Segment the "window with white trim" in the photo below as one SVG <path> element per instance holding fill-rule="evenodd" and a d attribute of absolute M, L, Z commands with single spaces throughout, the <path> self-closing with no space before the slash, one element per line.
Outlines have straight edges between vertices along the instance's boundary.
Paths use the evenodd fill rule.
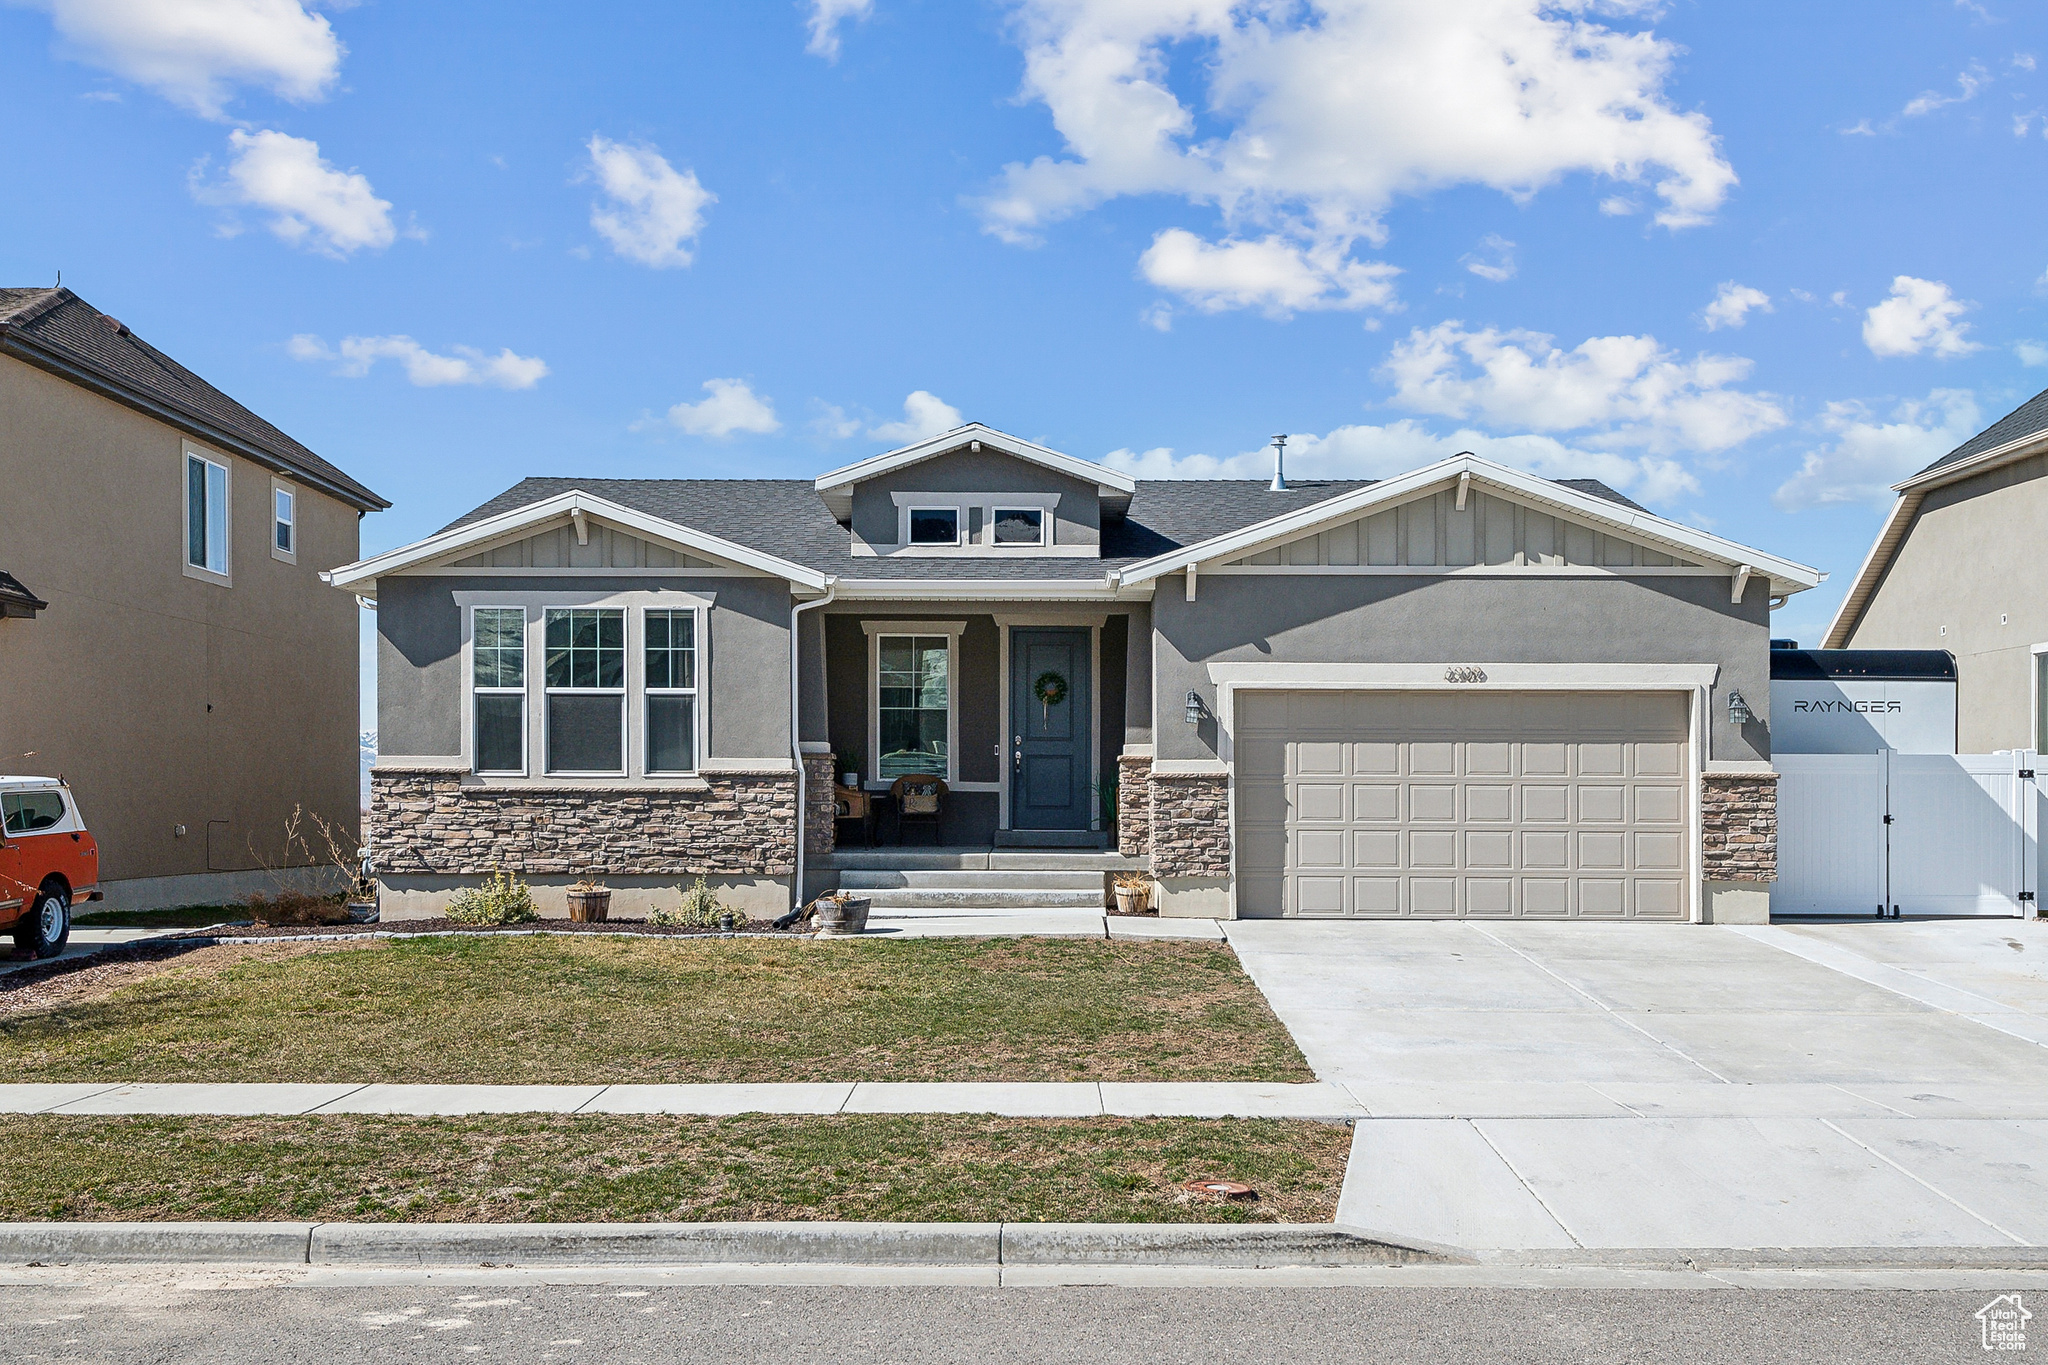
<path fill-rule="evenodd" d="M 296 498 L 293 489 L 273 480 L 273 553 L 280 558 L 295 562 L 297 549 L 296 530 Z"/>
<path fill-rule="evenodd" d="M 473 729 L 472 768 L 480 774 L 524 774 L 526 736 L 525 673 L 526 613 L 522 607 L 477 607 L 472 611 L 472 694 Z"/>
<path fill-rule="evenodd" d="M 693 609 L 660 609 L 644 610 L 644 693 L 645 771 L 651 775 L 687 774 L 697 770 L 697 612 Z"/>
<path fill-rule="evenodd" d="M 909 544 L 955 546 L 961 543 L 961 510 L 957 507 L 911 507 L 908 512 Z"/>
<path fill-rule="evenodd" d="M 989 542 L 996 545 L 1021 545 L 1040 546 L 1045 543 L 1046 510 L 1037 508 L 1012 508 L 999 506 L 991 510 Z"/>
<path fill-rule="evenodd" d="M 619 608 L 552 608 L 545 610 L 544 675 L 547 770 L 551 773 L 619 775 L 625 772 L 625 611 Z"/>
<path fill-rule="evenodd" d="M 930 773 L 946 778 L 950 774 L 949 731 L 951 692 L 950 639 L 945 636 L 882 635 L 877 638 L 878 747 L 876 777 L 885 782 L 907 775 Z"/>
<path fill-rule="evenodd" d="M 224 577 L 229 574 L 229 471 L 227 466 L 189 451 L 186 457 L 186 562 L 189 567 Z"/>

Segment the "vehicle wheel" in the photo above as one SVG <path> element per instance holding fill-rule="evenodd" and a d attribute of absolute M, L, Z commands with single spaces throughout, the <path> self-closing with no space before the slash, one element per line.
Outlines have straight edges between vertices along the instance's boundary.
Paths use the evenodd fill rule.
<path fill-rule="evenodd" d="M 56 958 L 67 944 L 71 926 L 71 909 L 68 891 L 60 889 L 45 889 L 38 892 L 28 914 L 19 924 L 15 934 L 19 946 L 32 951 L 38 959 Z"/>

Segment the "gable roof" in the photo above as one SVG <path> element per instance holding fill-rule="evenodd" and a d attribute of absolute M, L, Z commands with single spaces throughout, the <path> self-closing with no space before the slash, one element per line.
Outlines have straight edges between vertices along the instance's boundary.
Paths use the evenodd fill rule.
<path fill-rule="evenodd" d="M 963 448 L 984 446 L 1096 486 L 1108 501 L 1118 504 L 1134 492 L 1137 483 L 1131 476 L 1102 464 L 1082 460 L 975 422 L 831 471 L 814 480 L 813 489 L 833 504 L 835 515 L 845 516 L 846 509 L 836 503 L 856 483 Z"/>
<path fill-rule="evenodd" d="M 39 598 L 10 573 L 0 570 L 0 616 L 7 616 L 32 619 L 39 611 L 47 608 L 48 603 Z"/>
<path fill-rule="evenodd" d="M 1368 484 L 1354 490 L 1143 561 L 1122 571 L 1121 582 L 1134 586 L 1209 561 L 1234 557 L 1467 480 L 1474 486 L 1498 490 L 1519 499 L 1553 507 L 1571 516 L 1684 555 L 1768 576 L 1774 596 L 1814 587 L 1826 576 L 1818 570 L 1658 516 L 1616 495 L 1606 496 L 1527 473 L 1464 453 L 1397 477 Z"/>
<path fill-rule="evenodd" d="M 373 590 L 377 577 L 465 553 L 566 518 L 579 522 L 588 516 L 612 524 L 641 536 L 783 578 L 801 587 L 819 591 L 829 584 L 827 575 L 748 546 L 666 520 L 579 489 L 572 489 L 498 513 L 469 520 L 421 541 L 322 574 L 323 578 L 335 587 L 353 591 Z"/>
<path fill-rule="evenodd" d="M 65 288 L 0 288 L 0 352 L 151 416 L 199 440 L 233 452 L 366 511 L 387 508 L 390 503 L 287 434 L 238 403 Z"/>
<path fill-rule="evenodd" d="M 1925 495 L 1937 488 L 2017 460 L 2048 452 L 2048 390 L 2044 390 L 1981 432 L 1894 487 L 1899 495 L 1823 636 L 1823 648 L 1843 648 L 1909 532 Z"/>

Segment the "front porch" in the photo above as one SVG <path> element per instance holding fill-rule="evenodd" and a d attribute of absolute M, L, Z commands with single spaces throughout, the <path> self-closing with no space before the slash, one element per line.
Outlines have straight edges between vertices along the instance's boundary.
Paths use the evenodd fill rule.
<path fill-rule="evenodd" d="M 813 857 L 840 847 L 939 849 L 960 858 L 999 856 L 1004 849 L 1052 849 L 1105 853 L 1116 847 L 1118 760 L 1136 725 L 1149 731 L 1149 659 L 1128 645 L 1150 629 L 1145 604 L 1025 604 L 947 601 L 834 603 L 803 619 L 799 704 L 802 745 L 813 766 L 830 754 L 835 784 L 851 783 L 873 803 L 872 818 L 811 832 L 806 845 Z M 945 784 L 935 812 L 906 810 L 891 791 L 899 778 L 934 776 Z M 945 871 L 997 871 L 964 862 Z"/>

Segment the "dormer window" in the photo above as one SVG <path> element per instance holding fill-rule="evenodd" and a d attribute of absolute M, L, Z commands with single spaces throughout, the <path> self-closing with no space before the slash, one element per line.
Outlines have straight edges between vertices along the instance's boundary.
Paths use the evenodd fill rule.
<path fill-rule="evenodd" d="M 908 510 L 909 543 L 915 545 L 942 546 L 958 546 L 961 540 L 960 529 L 961 513 L 958 507 L 913 507 Z"/>
<path fill-rule="evenodd" d="M 991 518 L 991 542 L 997 545 L 1018 545 L 1039 546 L 1045 543 L 1045 510 L 1037 508 L 1012 508 L 996 507 Z"/>

